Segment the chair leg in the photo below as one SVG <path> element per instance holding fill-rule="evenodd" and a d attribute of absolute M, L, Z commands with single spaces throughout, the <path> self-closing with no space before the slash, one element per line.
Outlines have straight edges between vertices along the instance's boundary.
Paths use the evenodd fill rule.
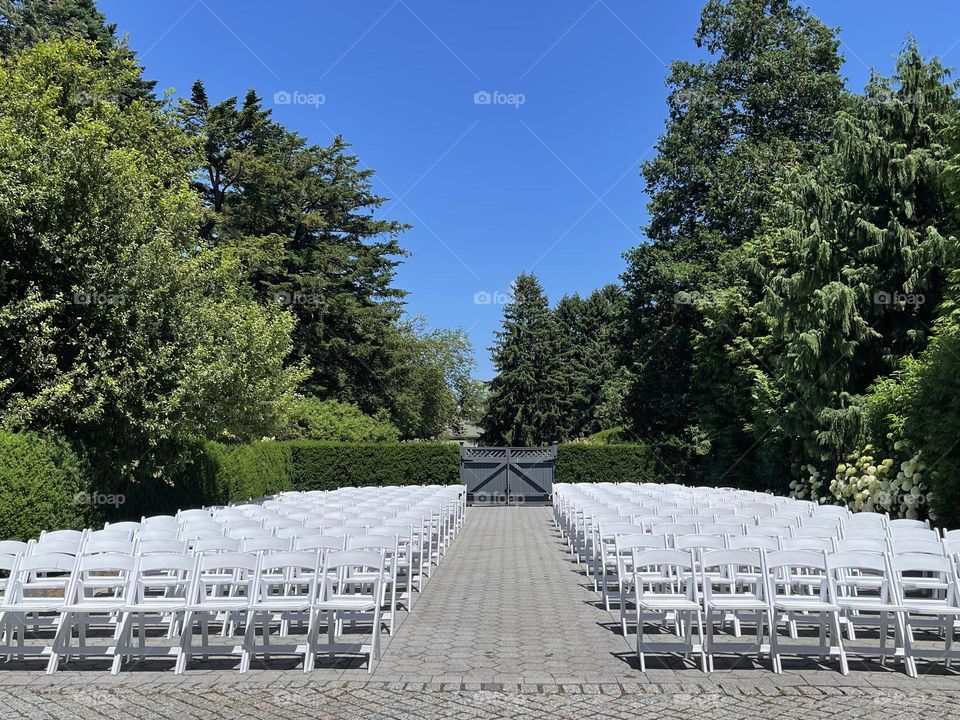
<path fill-rule="evenodd" d="M 130 647 L 131 641 L 132 626 L 134 619 L 133 613 L 124 613 L 118 626 L 117 637 L 111 669 L 111 675 L 117 675 L 121 668 L 124 656 L 124 651 Z"/>
<path fill-rule="evenodd" d="M 188 659 L 189 659 L 192 645 L 193 623 L 193 612 L 186 612 L 184 618 L 180 642 L 180 651 L 178 655 L 175 667 L 175 674 L 182 674 L 185 670 Z"/>
<path fill-rule="evenodd" d="M 72 627 L 73 617 L 73 613 L 64 613 L 60 618 L 54 637 L 51 650 L 51 654 L 47 664 L 46 673 L 50 675 L 54 674 L 57 670 L 61 653 L 67 648 L 67 639 Z"/>
<path fill-rule="evenodd" d="M 645 664 L 645 659 L 643 649 L 643 612 L 638 603 L 637 610 L 637 654 L 641 672 L 645 673 L 646 669 Z"/>

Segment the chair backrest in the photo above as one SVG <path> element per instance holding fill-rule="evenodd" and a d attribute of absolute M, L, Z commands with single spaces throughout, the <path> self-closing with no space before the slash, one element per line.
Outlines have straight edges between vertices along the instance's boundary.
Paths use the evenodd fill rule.
<path fill-rule="evenodd" d="M 101 552 L 80 557 L 77 562 L 74 582 L 68 586 L 67 594 L 70 596 L 67 602 L 78 602 L 92 597 L 102 589 L 105 575 L 111 582 L 118 580 L 119 584 L 111 586 L 116 596 L 126 598 L 131 578 L 136 568 L 137 560 L 132 554 L 124 553 Z"/>
<path fill-rule="evenodd" d="M 327 553 L 323 566 L 323 582 L 319 593 L 321 601 L 335 595 L 347 594 L 354 596 L 358 593 L 364 593 L 369 587 L 369 595 L 374 598 L 379 598 L 385 570 L 385 553 L 366 550 L 347 550 Z M 352 583 L 350 578 L 358 572 L 364 573 L 365 582 L 360 584 Z M 369 579 L 372 574 L 377 574 L 374 580 Z"/>
<path fill-rule="evenodd" d="M 651 527 L 651 533 L 655 535 L 690 535 L 698 533 L 696 524 L 681 524 L 669 522 L 657 525 Z"/>
<path fill-rule="evenodd" d="M 76 555 L 80 552 L 83 542 L 82 540 L 74 540 L 70 539 L 58 540 L 47 540 L 41 539 L 28 547 L 28 552 L 32 555 L 41 553 L 52 554 L 59 554 Z"/>
<path fill-rule="evenodd" d="M 904 518 L 898 518 L 896 519 L 889 520 L 889 526 L 892 531 L 905 528 L 924 529 L 930 530 L 930 525 L 928 520 L 924 520 Z"/>
<path fill-rule="evenodd" d="M 690 600 L 699 600 L 698 581 L 694 576 L 695 561 L 693 550 L 659 549 L 636 550 L 632 553 L 635 590 L 639 598 L 649 595 L 675 595 L 678 584 L 685 589 L 685 593 Z"/>
<path fill-rule="evenodd" d="M 262 538 L 247 538 L 242 540 L 241 551 L 243 552 L 267 554 L 290 551 L 292 546 L 292 538 L 260 537 Z"/>
<path fill-rule="evenodd" d="M 834 541 L 834 548 L 836 552 L 859 552 L 882 553 L 886 552 L 889 548 L 888 541 L 884 538 L 845 538 Z"/>
<path fill-rule="evenodd" d="M 85 533 L 82 531 L 68 529 L 63 530 L 47 531 L 42 531 L 38 539 L 38 543 L 66 541 L 79 543 L 84 537 Z"/>
<path fill-rule="evenodd" d="M 249 525 L 235 526 L 230 523 L 227 527 L 227 537 L 238 539 L 270 538 L 274 536 L 274 530 L 270 528 L 264 528 L 257 525 Z"/>
<path fill-rule="evenodd" d="M 319 553 L 307 551 L 286 551 L 265 555 L 260 558 L 256 582 L 255 600 L 261 602 L 277 596 L 295 596 L 311 603 L 318 597 L 318 582 L 321 560 Z"/>
<path fill-rule="evenodd" d="M 905 539 L 895 537 L 890 540 L 891 549 L 896 555 L 907 554 L 916 555 L 914 554 L 946 555 L 946 549 L 942 541 L 929 538 Z"/>
<path fill-rule="evenodd" d="M 207 592 L 212 586 L 233 595 L 245 595 L 250 598 L 255 585 L 259 558 L 255 555 L 236 552 L 215 552 L 197 555 L 199 559 L 197 565 L 198 575 L 194 581 L 192 603 L 203 604 L 212 598 Z"/>
<path fill-rule="evenodd" d="M 826 555 L 826 560 L 831 590 L 831 597 L 835 599 L 840 595 L 856 595 L 864 576 L 873 576 L 879 580 L 878 589 L 881 600 L 887 600 L 891 597 L 889 554 L 857 550 L 845 550 Z"/>
<path fill-rule="evenodd" d="M 347 538 L 346 550 L 369 550 L 377 552 L 386 552 L 390 558 L 398 553 L 398 538 L 395 536 L 386 536 L 364 535 L 362 536 L 352 536 Z"/>
<path fill-rule="evenodd" d="M 296 538 L 294 544 L 294 550 L 309 550 L 342 551 L 345 547 L 345 536 L 323 535 L 309 535 Z"/>
<path fill-rule="evenodd" d="M 786 537 L 780 539 L 780 549 L 785 551 L 794 550 L 802 550 L 818 552 L 832 552 L 834 548 L 832 539 L 819 537 Z"/>
<path fill-rule="evenodd" d="M 200 538 L 195 541 L 192 548 L 193 552 L 198 554 L 205 553 L 237 553 L 241 551 L 242 543 L 240 539 L 224 537 L 216 537 Z"/>
<path fill-rule="evenodd" d="M 170 538 L 161 538 L 159 539 L 142 539 L 138 541 L 136 554 L 140 555 L 169 554 L 185 554 L 187 551 L 187 541 Z"/>
<path fill-rule="evenodd" d="M 712 523 L 702 523 L 699 527 L 699 534 L 708 535 L 742 536 L 745 535 L 745 530 L 742 524 L 734 523 L 726 523 L 714 522 Z"/>
<path fill-rule="evenodd" d="M 694 534 L 692 535 L 678 535 L 674 538 L 673 547 L 678 550 L 695 549 L 722 549 L 727 547 L 725 537 L 721 535 L 714 535 Z"/>
<path fill-rule="evenodd" d="M 200 558 L 177 552 L 159 552 L 151 554 L 138 556 L 134 579 L 131 602 L 140 604 L 150 597 L 170 597 L 185 598 L 190 595 L 197 566 Z"/>
<path fill-rule="evenodd" d="M 29 596 L 49 596 L 59 590 L 66 596 L 71 586 L 79 558 L 65 553 L 44 552 L 40 551 L 30 555 L 18 556 L 19 560 L 13 566 L 7 590 L 4 596 L 4 604 L 10 605 Z M 57 584 L 54 588 L 48 581 L 55 577 Z"/>
<path fill-rule="evenodd" d="M 751 587 L 752 593 L 758 598 L 764 598 L 767 590 L 765 577 L 766 569 L 763 558 L 764 551 L 757 549 L 717 549 L 702 551 L 700 558 L 701 579 L 705 600 L 709 601 L 714 593 L 713 586 L 721 577 L 725 595 L 738 594 L 738 588 Z M 756 576 L 756 582 L 750 583 L 743 576 L 744 571 Z"/>
<path fill-rule="evenodd" d="M 100 538 L 96 538 L 90 539 L 83 545 L 82 552 L 84 556 L 106 553 L 132 555 L 135 548 L 135 543 L 131 540 L 121 539 L 101 536 Z"/>
<path fill-rule="evenodd" d="M 788 550 L 768 552 L 764 558 L 768 583 L 768 597 L 775 597 L 779 594 L 787 595 L 793 598 L 803 596 L 816 600 L 826 600 L 829 596 L 828 582 L 822 582 L 821 578 L 825 579 L 828 571 L 826 552 L 809 550 Z M 783 593 L 778 593 L 779 588 L 783 588 Z"/>
<path fill-rule="evenodd" d="M 761 549 L 767 551 L 774 551 L 779 549 L 779 539 L 776 537 L 757 535 L 749 535 L 745 536 L 732 536 L 727 538 L 727 547 L 730 549 Z"/>
<path fill-rule="evenodd" d="M 0 554 L 5 555 L 14 555 L 24 553 L 26 553 L 28 548 L 28 543 L 20 541 L 8 540 L 0 541 Z"/>

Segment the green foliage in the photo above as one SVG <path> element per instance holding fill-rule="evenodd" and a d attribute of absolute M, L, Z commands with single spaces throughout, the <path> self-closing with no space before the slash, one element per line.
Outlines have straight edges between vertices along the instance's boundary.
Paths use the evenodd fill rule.
<path fill-rule="evenodd" d="M 205 443 L 203 451 L 203 472 L 210 473 L 201 485 L 211 488 L 215 494 L 216 504 L 223 504 L 257 498 L 291 489 L 289 474 L 290 448 L 287 443 L 264 441 L 250 444 L 230 445 L 215 443 Z M 214 504 L 212 500 L 204 504 Z"/>
<path fill-rule="evenodd" d="M 778 406 L 759 410 L 776 415 L 781 456 L 788 460 L 790 475 L 797 478 L 807 464 L 826 469 L 865 440 L 864 397 L 871 385 L 897 368 L 900 359 L 924 350 L 943 293 L 945 272 L 957 259 L 956 239 L 944 232 L 947 213 L 942 179 L 949 153 L 942 136 L 956 114 L 955 84 L 947 81 L 947 73 L 937 60 L 925 62 L 911 40 L 899 57 L 894 78 L 872 77 L 863 97 L 854 97 L 836 118 L 830 144 L 833 152 L 814 168 L 798 175 L 786 186 L 783 198 L 771 215 L 771 226 L 754 249 L 766 293 L 758 307 L 767 315 L 772 341 L 761 365 Z"/>
<path fill-rule="evenodd" d="M 708 435 L 730 426 L 723 417 L 698 417 L 704 394 L 722 393 L 722 386 L 740 373 L 721 350 L 737 336 L 729 333 L 698 351 L 722 354 L 705 357 L 694 352 L 697 335 L 704 325 L 703 315 L 730 281 L 724 257 L 752 239 L 776 195 L 777 182 L 789 168 L 810 163 L 818 156 L 843 92 L 836 32 L 788 0 L 709 0 L 703 9 L 694 42 L 709 54 L 700 62 L 677 61 L 670 67 L 667 128 L 657 144 L 657 156 L 641 168 L 650 198 L 647 235 L 652 241 L 627 252 L 627 268 L 622 277 L 629 301 L 624 353 L 634 381 L 625 402 L 632 424 L 644 438 L 681 437 L 702 432 L 695 427 L 709 421 Z M 727 457 L 715 458 L 713 463 L 727 468 L 734 460 L 738 439 L 720 442 Z M 713 414 L 728 407 L 736 415 L 737 407 L 713 402 Z M 696 363 L 709 364 L 709 369 L 696 369 Z"/>
<path fill-rule="evenodd" d="M 355 406 L 333 400 L 323 400 L 313 397 L 299 397 L 294 400 L 287 412 L 286 427 L 278 434 L 278 438 L 284 440 L 306 439 L 313 440 L 345 442 L 392 442 L 399 439 L 399 430 L 389 422 L 376 419 L 364 414 Z"/>
<path fill-rule="evenodd" d="M 42 530 L 82 528 L 92 513 L 93 507 L 84 500 L 88 487 L 85 465 L 77 455 L 61 440 L 30 433 L 15 434 L 0 432 L 0 539 L 14 539 L 25 540 L 37 537 Z"/>
<path fill-rule="evenodd" d="M 560 358 L 560 335 L 557 322 L 550 310 L 547 299 L 537 278 L 531 274 L 520 274 L 514 283 L 512 300 L 504 307 L 503 329 L 497 332 L 495 345 L 492 349 L 497 376 L 491 382 L 486 414 L 483 421 L 485 443 L 497 445 L 529 446 L 544 445 L 557 440 L 560 435 L 561 404 L 564 383 Z"/>
<path fill-rule="evenodd" d="M 289 474 L 294 490 L 329 490 L 347 486 L 455 484 L 459 482 L 459 446 L 454 444 L 436 443 L 423 443 L 341 444 L 301 441 L 289 443 L 290 453 Z"/>
<path fill-rule="evenodd" d="M 192 176 L 205 206 L 200 236 L 219 253 L 239 259 L 251 291 L 261 302 L 279 305 L 296 318 L 292 362 L 303 362 L 309 370 L 305 388 L 313 394 L 353 403 L 369 414 L 390 405 L 393 373 L 400 363 L 397 323 L 405 293 L 392 285 L 398 258 L 404 255 L 395 237 L 407 227 L 399 222 L 377 219 L 373 213 L 387 200 L 372 192 L 372 170 L 359 168 L 360 162 L 340 136 L 328 146 L 309 145 L 305 139 L 272 120 L 256 93 L 250 90 L 239 104 L 236 96 L 212 105 L 201 82 L 195 82 L 190 100 L 182 100 L 178 110 L 181 126 L 202 147 L 202 167 Z"/>
<path fill-rule="evenodd" d="M 7 428 L 52 428 L 89 455 L 103 492 L 123 488 L 130 479 L 157 477 L 178 461 L 187 445 L 205 438 L 246 440 L 271 434 L 299 376 L 296 366 L 285 366 L 293 319 L 278 307 L 261 307 L 239 290 L 237 264 L 223 261 L 197 243 L 198 201 L 186 182 L 194 156 L 189 141 L 154 102 L 77 102 L 80 90 L 108 99 L 140 77 L 138 67 L 118 52 L 108 66 L 90 41 L 45 42 L 4 62 L 0 72 L 0 243 L 5 248 L 0 274 L 0 405 Z"/>
<path fill-rule="evenodd" d="M 584 443 L 570 443 L 557 446 L 557 458 L 555 472 L 555 481 L 559 483 L 598 482 L 663 482 L 663 475 L 657 469 L 657 459 L 646 445 L 636 444 L 595 445 Z"/>
<path fill-rule="evenodd" d="M 94 0 L 1 0 L 0 5 L 0 56 L 8 57 L 48 40 L 75 38 L 93 42 L 101 54 L 98 61 L 108 65 L 118 60 L 122 63 L 134 60 L 134 54 L 128 49 L 125 39 L 116 38 L 116 25 L 106 23 L 105 16 L 97 10 Z M 156 83 L 133 77 L 112 99 L 124 105 L 134 99 L 148 100 Z M 95 93 L 80 90 L 79 96 L 91 102 L 96 99 Z"/>

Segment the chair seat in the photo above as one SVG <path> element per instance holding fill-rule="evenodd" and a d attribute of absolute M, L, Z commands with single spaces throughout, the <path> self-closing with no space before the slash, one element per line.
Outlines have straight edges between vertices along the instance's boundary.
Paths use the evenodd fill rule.
<path fill-rule="evenodd" d="M 733 596 L 713 595 L 708 603 L 709 607 L 724 610 L 733 610 L 756 611 L 765 610 L 769 608 L 766 602 L 751 595 L 743 594 L 744 595 Z"/>
<path fill-rule="evenodd" d="M 246 598 L 242 597 L 217 597 L 213 598 L 209 598 L 200 604 L 188 605 L 185 609 L 192 612 L 198 612 L 207 611 L 211 612 L 232 611 L 246 610 L 250 604 Z"/>
<path fill-rule="evenodd" d="M 139 613 L 153 613 L 158 612 L 162 613 L 175 612 L 183 609 L 187 606 L 184 598 L 168 597 L 151 597 L 138 604 L 127 604 L 118 609 L 122 612 Z"/>
<path fill-rule="evenodd" d="M 942 600 L 932 599 L 906 599 L 903 604 L 903 608 L 910 613 L 932 615 L 960 615 L 960 607 L 951 605 Z"/>
<path fill-rule="evenodd" d="M 840 609 L 837 605 L 816 599 L 799 596 L 777 596 L 774 601 L 774 607 L 778 610 L 800 612 L 836 612 Z"/>
<path fill-rule="evenodd" d="M 59 598 L 28 598 L 20 602 L 13 603 L 9 605 L 0 606 L 0 612 L 27 613 L 58 612 L 63 603 L 63 597 Z"/>
<path fill-rule="evenodd" d="M 311 607 L 311 603 L 307 598 L 303 597 L 289 596 L 291 597 L 270 597 L 265 600 L 252 603 L 248 606 L 250 611 L 272 612 L 301 611 L 306 611 Z"/>
<path fill-rule="evenodd" d="M 692 611 L 701 609 L 699 603 L 690 600 L 684 595 L 675 594 L 671 595 L 666 595 L 645 596 L 641 597 L 638 604 L 640 608 L 654 610 L 669 610 Z"/>
<path fill-rule="evenodd" d="M 372 599 L 365 596 L 334 596 L 317 604 L 317 607 L 322 610 L 365 611 L 371 611 L 375 609 L 378 604 Z"/>
<path fill-rule="evenodd" d="M 62 605 L 57 609 L 61 612 L 76 612 L 80 613 L 99 612 L 115 612 L 120 610 L 124 601 L 120 598 L 104 597 L 106 598 L 88 598 L 84 600 L 66 605 Z"/>
<path fill-rule="evenodd" d="M 857 610 L 867 612 L 902 612 L 905 608 L 896 604 L 883 602 L 878 598 L 859 596 L 857 597 L 841 597 L 837 599 L 837 603 L 841 609 L 850 610 Z"/>

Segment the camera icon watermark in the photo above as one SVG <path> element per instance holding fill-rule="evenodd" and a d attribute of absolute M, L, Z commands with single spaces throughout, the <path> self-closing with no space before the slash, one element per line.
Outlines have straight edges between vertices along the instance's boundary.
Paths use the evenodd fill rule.
<path fill-rule="evenodd" d="M 474 93 L 472 102 L 476 105 L 500 105 L 511 106 L 517 109 L 526 102 L 526 96 L 522 93 L 507 93 L 499 91 L 488 91 L 482 90 Z"/>
<path fill-rule="evenodd" d="M 73 500 L 75 506 L 103 506 L 118 507 L 125 503 L 125 495 L 121 493 L 113 494 L 81 491 L 75 494 Z"/>
<path fill-rule="evenodd" d="M 875 292 L 873 296 L 873 303 L 880 305 L 896 305 L 918 307 L 925 303 L 925 295 L 918 293 L 906 293 L 894 290 L 894 291 L 879 290 Z"/>
<path fill-rule="evenodd" d="M 311 106 L 317 108 L 326 103 L 326 96 L 322 93 L 308 93 L 295 90 L 293 91 L 281 90 L 274 93 L 272 102 L 276 105 L 302 105 Z"/>

